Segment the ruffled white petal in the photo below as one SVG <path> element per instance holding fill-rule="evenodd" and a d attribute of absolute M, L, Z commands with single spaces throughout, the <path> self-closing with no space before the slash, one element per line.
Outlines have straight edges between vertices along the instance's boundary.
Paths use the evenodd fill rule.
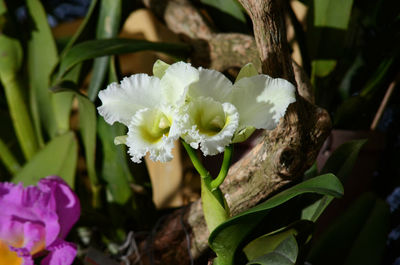
<path fill-rule="evenodd" d="M 180 122 L 182 123 L 182 136 L 184 140 L 194 148 L 196 149 L 200 147 L 204 155 L 214 155 L 224 151 L 225 147 L 230 144 L 233 136 L 238 126 L 239 120 L 239 115 L 235 107 L 229 103 L 221 103 L 209 98 L 200 97 L 191 101 L 183 110 L 184 115 Z"/>
<path fill-rule="evenodd" d="M 161 84 L 163 88 L 163 98 L 165 98 L 165 103 L 173 105 L 182 105 L 185 99 L 187 90 L 189 85 L 199 79 L 199 74 L 198 70 L 187 63 L 181 62 L 173 64 L 165 70 L 165 72 L 161 80 Z"/>
<path fill-rule="evenodd" d="M 112 125 L 115 121 L 123 123 L 128 126 L 132 117 L 139 109 L 146 108 L 154 108 L 162 103 L 160 80 L 156 77 L 151 77 L 146 74 L 137 74 L 129 77 L 125 77 L 120 84 L 116 83 L 112 83 L 104 90 L 100 91 L 99 97 L 102 102 L 102 106 L 98 107 L 99 114 L 104 117 L 105 121 Z"/>
<path fill-rule="evenodd" d="M 240 117 L 239 130 L 251 126 L 260 129 L 272 129 L 276 127 L 280 119 L 284 114 L 289 104 L 295 101 L 295 88 L 291 83 L 283 79 L 278 78 L 274 79 L 266 75 L 259 75 L 251 77 L 243 78 L 234 84 L 231 100 L 231 102 L 238 110 Z"/>
<path fill-rule="evenodd" d="M 128 152 L 131 156 L 133 162 L 140 163 L 142 158 L 148 153 L 151 160 L 156 161 L 165 162 L 169 161 L 173 158 L 172 149 L 174 146 L 174 141 L 179 138 L 180 132 L 172 118 L 167 114 L 158 109 L 147 109 L 140 109 L 133 117 L 128 127 L 128 136 L 126 140 L 126 143 L 129 148 Z M 168 121 L 163 120 L 167 117 Z M 169 128 L 166 124 L 169 122 Z"/>
<path fill-rule="evenodd" d="M 198 81 L 192 83 L 189 88 L 188 95 L 190 98 L 209 97 L 221 103 L 228 102 L 228 98 L 232 91 L 232 84 L 230 80 L 221 73 L 214 70 L 205 69 L 203 68 L 199 68 L 199 77 Z"/>

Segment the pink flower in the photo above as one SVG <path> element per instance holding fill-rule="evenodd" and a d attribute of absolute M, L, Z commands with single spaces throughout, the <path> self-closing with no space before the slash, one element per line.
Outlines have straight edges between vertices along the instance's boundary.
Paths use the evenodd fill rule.
<path fill-rule="evenodd" d="M 39 256 L 48 255 L 41 260 L 41 265 L 68 265 L 72 263 L 76 255 L 76 246 L 63 240 L 79 218 L 80 214 L 80 204 L 76 195 L 62 179 L 54 176 L 51 176 L 40 180 L 37 186 L 29 186 L 24 188 L 22 184 L 4 183 L 0 183 L 0 264 L 15 265 L 33 265 L 33 258 Z"/>

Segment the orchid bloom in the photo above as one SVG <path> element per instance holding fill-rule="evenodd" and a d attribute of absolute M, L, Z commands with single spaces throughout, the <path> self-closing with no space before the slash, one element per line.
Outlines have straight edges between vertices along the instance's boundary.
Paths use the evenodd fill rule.
<path fill-rule="evenodd" d="M 133 162 L 139 162 L 148 152 L 151 160 L 165 162 L 172 159 L 173 142 L 180 137 L 194 148 L 200 148 L 205 155 L 213 155 L 224 151 L 225 147 L 233 142 L 240 142 L 246 140 L 255 129 L 273 129 L 284 114 L 289 104 L 295 101 L 295 87 L 284 79 L 275 79 L 265 75 L 258 75 L 254 67 L 250 64 L 242 68 L 235 84 L 219 72 L 202 68 L 196 69 L 187 63 L 181 62 L 170 65 L 158 60 L 153 67 L 154 77 L 143 74 L 137 74 L 123 79 L 120 84 L 113 83 L 98 94 L 103 104 L 97 109 L 108 123 L 120 122 L 128 127 L 128 135 L 115 138 L 115 144 L 125 143 L 128 147 Z"/>
<path fill-rule="evenodd" d="M 129 148 L 128 151 L 133 161 L 139 163 L 143 157 L 149 152 L 151 160 L 156 161 L 166 162 L 172 159 L 172 149 L 174 145 L 174 141 L 178 139 L 181 133 L 177 121 L 177 112 L 184 99 L 185 88 L 187 84 L 193 81 L 189 73 L 179 76 L 174 76 L 169 73 L 173 67 L 159 61 L 154 70 L 155 76 L 149 76 L 145 74 L 137 74 L 123 79 L 120 84 L 114 83 L 110 84 L 105 90 L 100 91 L 99 96 L 103 104 L 98 109 L 99 113 L 104 117 L 105 121 L 112 125 L 116 121 L 128 126 L 128 135 L 115 138 L 115 144 L 125 143 Z M 159 74 L 158 72 L 164 67 L 164 68 Z"/>
<path fill-rule="evenodd" d="M 186 94 L 186 105 L 181 109 L 182 138 L 194 148 L 200 147 L 204 155 L 213 155 L 224 151 L 226 146 L 234 142 L 241 142 L 247 139 L 255 129 L 272 129 L 276 127 L 280 119 L 284 114 L 289 104 L 295 101 L 295 88 L 291 83 L 283 79 L 270 77 L 266 75 L 259 75 L 253 65 L 246 65 L 239 74 L 234 84 L 222 74 L 216 71 L 201 68 L 196 69 L 187 64 L 179 67 L 190 68 L 190 71 L 197 73 L 197 78 L 192 78 L 196 81 L 189 83 Z M 175 75 L 180 76 L 182 71 L 175 68 Z"/>
<path fill-rule="evenodd" d="M 76 255 L 76 246 L 63 240 L 80 216 L 80 204 L 78 198 L 62 179 L 58 177 L 48 177 L 39 181 L 38 186 L 29 186 L 24 188 L 22 184 L 4 183 L 0 183 L 0 264 L 15 265 L 34 265 L 33 258 L 39 256 L 48 255 L 41 260 L 41 265 L 71 265 Z"/>

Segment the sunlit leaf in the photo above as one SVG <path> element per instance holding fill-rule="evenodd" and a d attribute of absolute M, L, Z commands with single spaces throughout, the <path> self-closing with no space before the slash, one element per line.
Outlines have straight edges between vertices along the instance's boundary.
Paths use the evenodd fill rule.
<path fill-rule="evenodd" d="M 51 141 L 42 149 L 16 174 L 12 180 L 15 183 L 22 182 L 26 185 L 34 185 L 42 178 L 51 175 L 56 175 L 61 177 L 73 188 L 77 162 L 78 146 L 74 135 L 71 131 L 66 134 L 56 137 Z"/>
<path fill-rule="evenodd" d="M 296 263 L 298 252 L 298 248 L 296 240 L 293 235 L 290 235 L 280 243 L 275 249 L 275 250 L 261 257 L 255 259 L 247 263 L 247 265 L 257 264 L 262 265 L 293 265 Z"/>
<path fill-rule="evenodd" d="M 298 195 L 305 193 L 314 193 L 330 195 L 336 197 L 343 195 L 343 188 L 339 180 L 333 174 L 325 174 L 303 182 L 286 190 L 274 196 L 263 203 L 229 219 L 213 230 L 209 238 L 209 245 L 217 254 L 217 258 L 221 265 L 230 264 L 234 264 L 234 256 L 237 249 L 241 242 L 247 235 L 269 212 L 273 208 L 284 203 Z"/>

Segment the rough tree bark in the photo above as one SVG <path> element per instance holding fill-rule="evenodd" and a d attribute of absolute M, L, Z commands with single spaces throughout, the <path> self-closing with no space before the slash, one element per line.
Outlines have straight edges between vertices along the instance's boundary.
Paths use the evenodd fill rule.
<path fill-rule="evenodd" d="M 249 14 L 253 22 L 256 42 L 252 37 L 240 34 L 216 34 L 212 27 L 188 1 L 180 0 L 159 1 L 155 0 L 143 0 L 144 5 L 151 9 L 159 18 L 163 19 L 169 28 L 176 33 L 184 35 L 186 40 L 193 44 L 194 50 L 193 64 L 200 62 L 205 66 L 219 70 L 234 66 L 239 67 L 249 62 L 261 62 L 260 67 L 265 73 L 275 77 L 283 77 L 295 84 L 304 91 L 297 95 L 297 101 L 289 106 L 285 116 L 274 131 L 264 131 L 258 144 L 239 161 L 232 166 L 226 179 L 221 187 L 233 215 L 252 207 L 301 177 L 306 169 L 312 165 L 323 142 L 329 133 L 331 125 L 329 116 L 326 111 L 311 104 L 312 100 L 311 96 L 306 100 L 300 95 L 311 95 L 309 81 L 298 66 L 293 70 L 286 37 L 281 0 L 239 0 Z M 189 264 L 191 258 L 196 259 L 207 251 L 207 241 L 209 233 L 205 224 L 200 201 L 197 201 L 187 207 L 176 211 L 162 222 L 150 241 L 143 241 L 139 246 L 144 264 L 149 264 L 150 258 L 153 264 Z M 255 58 L 255 54 L 259 54 L 259 59 Z M 238 57 L 231 55 L 239 53 Z M 132 256 L 132 261 L 137 257 Z"/>

